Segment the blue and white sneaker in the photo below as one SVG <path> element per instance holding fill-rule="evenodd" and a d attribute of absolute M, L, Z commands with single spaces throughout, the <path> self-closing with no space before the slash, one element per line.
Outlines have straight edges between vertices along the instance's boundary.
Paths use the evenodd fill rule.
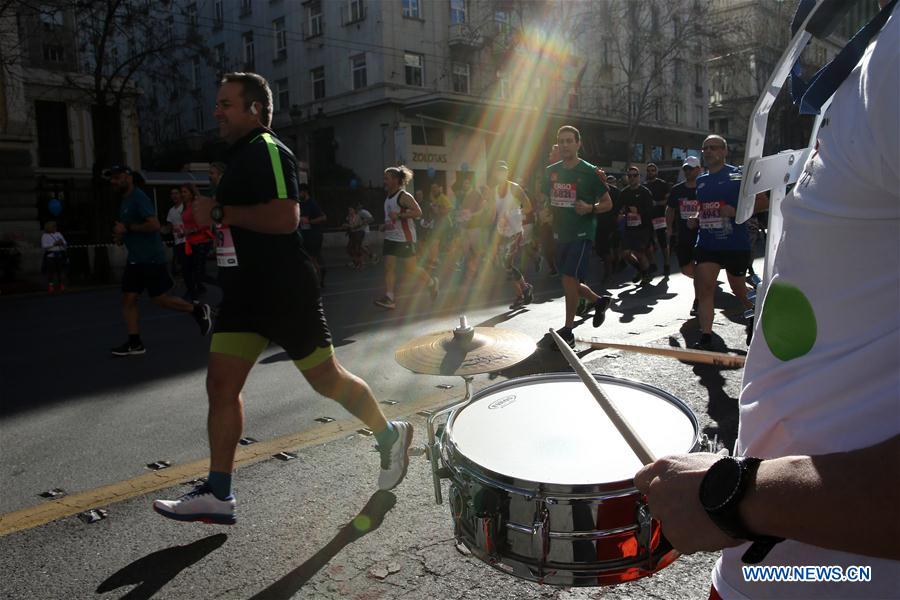
<path fill-rule="evenodd" d="M 381 458 L 381 469 L 378 481 L 378 489 L 387 491 L 394 488 L 405 478 L 409 463 L 409 450 L 413 437 L 413 429 L 410 423 L 403 421 L 392 421 L 391 424 L 398 433 L 398 437 L 391 445 L 384 448 L 379 447 Z"/>
<path fill-rule="evenodd" d="M 191 491 L 176 500 L 154 500 L 153 509 L 163 516 L 175 520 L 189 522 L 201 522 L 215 524 L 231 525 L 236 523 L 235 510 L 236 503 L 233 494 L 222 501 L 216 498 L 211 489 L 206 483 L 196 487 Z"/>

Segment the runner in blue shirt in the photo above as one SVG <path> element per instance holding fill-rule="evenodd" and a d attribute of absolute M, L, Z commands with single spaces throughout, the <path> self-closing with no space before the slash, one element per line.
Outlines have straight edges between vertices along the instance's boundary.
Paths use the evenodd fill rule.
<path fill-rule="evenodd" d="M 134 182 L 135 173 L 128 166 L 116 165 L 107 170 L 104 175 L 109 178 L 112 189 L 122 197 L 118 218 L 113 229 L 114 242 L 126 245 L 128 256 L 122 278 L 122 310 L 128 332 L 128 341 L 110 350 L 113 356 L 131 356 L 144 354 L 146 350 L 140 337 L 138 299 L 145 289 L 153 302 L 162 307 L 192 315 L 198 324 L 202 335 L 207 335 L 212 327 L 211 310 L 208 304 L 192 303 L 168 294 L 174 284 L 166 265 L 167 260 L 160 234 L 160 224 L 152 203 L 149 198 Z"/>
<path fill-rule="evenodd" d="M 746 225 L 736 223 L 735 218 L 741 182 L 741 172 L 737 167 L 724 163 L 729 150 L 725 139 L 717 135 L 709 135 L 702 145 L 703 158 L 709 171 L 697 178 L 697 199 L 699 203 L 699 214 L 693 221 L 699 228 L 694 254 L 695 276 L 694 280 L 701 337 L 693 346 L 703 349 L 710 349 L 714 307 L 714 298 L 719 272 L 724 267 L 732 291 L 746 309 L 754 307 L 747 296 L 745 276 L 751 257 L 750 243 Z"/>

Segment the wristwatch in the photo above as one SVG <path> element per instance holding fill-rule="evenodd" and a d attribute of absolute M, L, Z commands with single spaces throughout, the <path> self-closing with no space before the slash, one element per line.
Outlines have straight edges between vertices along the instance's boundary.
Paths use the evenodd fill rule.
<path fill-rule="evenodd" d="M 708 469 L 699 487 L 699 498 L 702 506 L 711 519 L 721 530 L 732 538 L 754 542 L 741 559 L 746 563 L 756 563 L 761 561 L 776 543 L 782 542 L 783 538 L 755 534 L 750 532 L 740 517 L 739 510 L 740 503 L 749 487 L 754 482 L 757 470 L 762 459 L 754 457 L 723 457 Z"/>
<path fill-rule="evenodd" d="M 212 208 L 210 212 L 211 219 L 218 224 L 222 224 L 224 217 L 224 210 L 223 206 L 219 204 L 215 204 Z"/>

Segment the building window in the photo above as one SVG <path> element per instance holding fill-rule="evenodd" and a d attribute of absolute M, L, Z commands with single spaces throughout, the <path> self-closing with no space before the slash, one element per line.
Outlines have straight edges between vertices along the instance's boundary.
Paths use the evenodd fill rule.
<path fill-rule="evenodd" d="M 45 61 L 59 63 L 64 62 L 65 58 L 64 48 L 62 45 L 54 44 L 44 44 L 42 47 L 43 57 Z"/>
<path fill-rule="evenodd" d="M 348 0 L 348 16 L 347 23 L 353 23 L 362 20 L 365 16 L 365 10 L 363 0 Z"/>
<path fill-rule="evenodd" d="M 314 100 L 322 99 L 326 96 L 325 81 L 325 70 L 323 65 L 310 70 L 312 94 Z"/>
<path fill-rule="evenodd" d="M 452 87 L 454 92 L 464 94 L 470 94 L 470 65 L 466 63 L 454 63 L 452 67 Z"/>
<path fill-rule="evenodd" d="M 639 93 L 633 92 L 630 99 L 629 108 L 629 117 L 637 117 L 639 112 L 640 106 L 640 102 Z"/>
<path fill-rule="evenodd" d="M 190 70 L 191 76 L 191 89 L 198 89 L 200 86 L 200 65 L 199 60 L 196 56 L 191 59 L 191 66 Z"/>
<path fill-rule="evenodd" d="M 44 29 L 48 31 L 52 31 L 63 26 L 64 19 L 62 11 L 54 11 L 46 7 L 40 10 L 39 17 Z"/>
<path fill-rule="evenodd" d="M 506 11 L 495 11 L 495 24 L 497 36 L 497 42 L 506 47 L 509 43 L 510 39 L 510 14 Z"/>
<path fill-rule="evenodd" d="M 662 101 L 658 98 L 654 100 L 654 118 L 656 122 L 662 122 Z"/>
<path fill-rule="evenodd" d="M 498 73 L 498 97 L 500 100 L 504 100 L 508 98 L 509 94 L 509 82 L 508 78 L 503 76 Z"/>
<path fill-rule="evenodd" d="M 290 109 L 289 84 L 288 79 L 284 78 L 276 81 L 275 84 L 274 94 L 275 112 L 286 111 Z"/>
<path fill-rule="evenodd" d="M 205 111 L 202 105 L 198 104 L 194 106 L 194 116 L 195 126 L 196 130 L 201 132 L 205 129 L 204 124 L 204 115 Z"/>
<path fill-rule="evenodd" d="M 186 7 L 186 14 L 189 26 L 196 27 L 198 24 L 198 19 L 197 6 L 194 2 Z"/>
<path fill-rule="evenodd" d="M 181 114 L 174 114 L 172 120 L 172 128 L 175 137 L 179 137 L 183 134 L 183 129 L 181 119 Z"/>
<path fill-rule="evenodd" d="M 451 24 L 460 24 L 466 22 L 466 0 L 450 0 L 450 20 Z"/>
<path fill-rule="evenodd" d="M 252 14 L 252 0 L 240 0 L 240 16 L 247 16 Z"/>
<path fill-rule="evenodd" d="M 223 44 L 219 44 L 214 47 L 214 56 L 215 66 L 219 72 L 217 75 L 217 79 L 226 72 L 226 62 L 225 47 L 224 42 Z"/>
<path fill-rule="evenodd" d="M 363 88 L 367 86 L 366 55 L 364 54 L 360 54 L 351 57 L 350 60 L 353 89 L 356 90 Z"/>
<path fill-rule="evenodd" d="M 223 0 L 215 0 L 214 5 L 214 22 L 215 26 L 220 27 L 224 24 L 224 9 Z"/>
<path fill-rule="evenodd" d="M 650 160 L 654 162 L 662 161 L 664 155 L 662 146 L 654 145 L 651 148 L 651 153 Z"/>
<path fill-rule="evenodd" d="M 682 122 L 682 117 L 681 104 L 676 101 L 673 106 L 674 117 L 674 121 L 676 125 L 680 125 Z"/>
<path fill-rule="evenodd" d="M 404 53 L 405 68 L 405 81 L 407 85 L 422 87 L 424 80 L 424 75 L 423 71 L 424 59 L 423 55 L 407 52 Z"/>
<path fill-rule="evenodd" d="M 42 167 L 72 167 L 72 162 L 70 148 L 69 127 L 67 106 L 64 102 L 41 101 L 35 101 L 35 118 L 38 140 L 38 164 Z"/>
<path fill-rule="evenodd" d="M 307 8 L 308 22 L 308 37 L 314 37 L 322 35 L 323 31 L 323 24 L 322 5 L 320 0 L 315 1 L 310 3 Z"/>
<path fill-rule="evenodd" d="M 421 19 L 420 0 L 402 0 L 402 17 Z"/>
<path fill-rule="evenodd" d="M 275 59 L 277 60 L 286 58 L 287 54 L 287 32 L 285 26 L 285 20 L 283 17 L 272 21 L 273 30 Z"/>
<path fill-rule="evenodd" d="M 696 123 L 696 129 L 706 129 L 708 124 L 704 122 L 703 113 L 703 106 L 698 104 L 699 105 L 695 105 Z"/>
<path fill-rule="evenodd" d="M 686 153 L 684 148 L 678 147 L 672 147 L 671 152 L 671 160 L 683 161 L 686 157 Z"/>
<path fill-rule="evenodd" d="M 255 56 L 254 49 L 253 32 L 250 31 L 243 34 L 242 38 L 243 46 L 243 55 L 244 69 L 247 70 L 253 71 L 255 67 Z"/>
<path fill-rule="evenodd" d="M 633 146 L 632 156 L 631 160 L 635 162 L 643 162 L 644 158 L 644 145 L 641 143 L 635 143 Z"/>
<path fill-rule="evenodd" d="M 569 91 L 567 103 L 568 110 L 580 110 L 580 89 L 578 85 L 573 85 Z"/>

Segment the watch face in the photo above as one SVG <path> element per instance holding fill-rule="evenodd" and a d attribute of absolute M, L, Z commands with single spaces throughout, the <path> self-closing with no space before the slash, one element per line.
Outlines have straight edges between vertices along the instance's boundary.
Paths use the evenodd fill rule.
<path fill-rule="evenodd" d="M 701 503 L 707 511 L 713 511 L 727 504 L 737 491 L 741 480 L 742 470 L 740 463 L 732 457 L 725 457 L 712 465 L 705 476 L 700 487 L 699 494 Z"/>

